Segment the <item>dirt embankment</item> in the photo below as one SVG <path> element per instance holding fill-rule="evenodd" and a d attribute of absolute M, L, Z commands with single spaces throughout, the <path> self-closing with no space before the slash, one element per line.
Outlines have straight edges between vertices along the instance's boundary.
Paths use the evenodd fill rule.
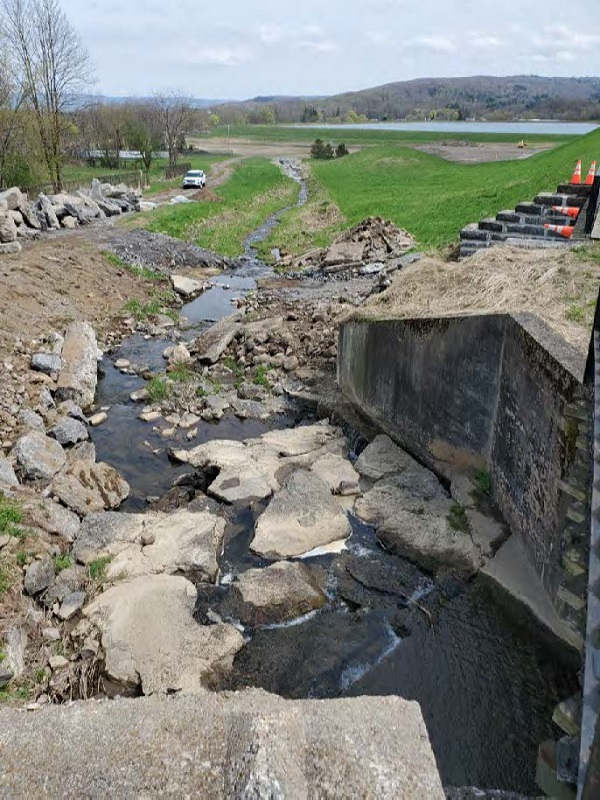
<path fill-rule="evenodd" d="M 540 250 L 532 251 L 506 247 L 498 247 L 482 251 L 461 262 L 445 262 L 435 257 L 425 258 L 397 272 L 391 286 L 384 293 L 373 296 L 357 313 L 363 318 L 384 316 L 413 317 L 448 316 L 461 313 L 475 314 L 526 311 L 537 314 L 555 331 L 583 353 L 587 352 L 600 279 L 600 261 L 585 251 Z"/>

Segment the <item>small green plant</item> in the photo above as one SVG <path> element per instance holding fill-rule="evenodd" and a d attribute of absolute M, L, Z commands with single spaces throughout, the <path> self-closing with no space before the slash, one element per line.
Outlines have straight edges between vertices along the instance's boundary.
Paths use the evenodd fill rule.
<path fill-rule="evenodd" d="M 268 368 L 264 365 L 258 365 L 255 370 L 253 378 L 253 384 L 262 386 L 266 388 L 270 388 L 270 383 L 267 378 Z"/>
<path fill-rule="evenodd" d="M 207 396 L 207 391 L 202 386 L 198 386 L 195 392 L 196 396 L 201 398 Z"/>
<path fill-rule="evenodd" d="M 112 560 L 112 556 L 104 556 L 106 557 L 101 557 L 89 563 L 88 570 L 90 578 L 97 581 L 101 580 L 104 576 L 108 565 Z"/>
<path fill-rule="evenodd" d="M 14 502 L 6 498 L 0 491 L 0 535 L 9 535 L 18 538 L 24 538 L 25 532 L 19 525 L 23 520 L 24 516 L 20 507 Z"/>
<path fill-rule="evenodd" d="M 36 683 L 43 683 L 45 680 L 47 676 L 46 670 L 42 668 L 36 670 L 35 675 L 35 679 Z"/>
<path fill-rule="evenodd" d="M 474 481 L 476 488 L 482 493 L 488 495 L 491 493 L 491 477 L 490 473 L 484 470 L 480 470 L 475 473 Z"/>
<path fill-rule="evenodd" d="M 71 557 L 67 554 L 62 554 L 64 555 L 55 556 L 53 560 L 54 566 L 57 573 L 72 566 L 72 561 Z"/>
<path fill-rule="evenodd" d="M 585 312 L 584 308 L 580 305 L 576 303 L 572 303 L 567 309 L 565 313 L 566 318 L 571 321 L 576 322 L 584 322 L 585 318 Z"/>
<path fill-rule="evenodd" d="M 165 276 L 154 270 L 136 264 L 132 265 L 125 262 L 117 255 L 109 251 L 103 251 L 103 254 L 107 261 L 114 266 L 128 271 L 140 278 L 152 281 L 161 281 L 165 280 Z"/>
<path fill-rule="evenodd" d="M 169 397 L 171 389 L 169 384 L 166 379 L 155 375 L 148 383 L 146 387 L 148 398 L 152 403 L 158 403 L 164 401 Z"/>
<path fill-rule="evenodd" d="M 136 298 L 132 298 L 125 303 L 124 307 L 124 311 L 131 315 L 138 321 L 142 321 L 159 314 L 163 305 L 156 299 L 153 299 L 145 303 Z"/>
<path fill-rule="evenodd" d="M 209 379 L 212 387 L 213 394 L 220 394 L 222 390 L 222 385 L 218 380 L 214 379 Z"/>
<path fill-rule="evenodd" d="M 0 651 L 0 663 L 5 660 L 7 656 L 5 655 L 7 654 L 2 651 Z"/>
<path fill-rule="evenodd" d="M 241 364 L 232 357 L 228 356 L 222 360 L 223 365 L 231 371 L 236 377 L 241 377 L 244 373 L 244 368 L 242 364 Z"/>
<path fill-rule="evenodd" d="M 451 507 L 447 517 L 450 527 L 455 530 L 465 532 L 465 533 L 469 531 L 469 524 L 465 509 L 461 504 L 454 503 Z"/>
<path fill-rule="evenodd" d="M 179 365 L 169 371 L 169 377 L 174 381 L 181 383 L 188 383 L 193 381 L 197 377 L 197 373 L 184 365 Z"/>
<path fill-rule="evenodd" d="M 27 563 L 27 559 L 28 557 L 27 553 L 23 551 L 19 551 L 16 555 L 16 561 L 18 565 L 22 567 Z"/>

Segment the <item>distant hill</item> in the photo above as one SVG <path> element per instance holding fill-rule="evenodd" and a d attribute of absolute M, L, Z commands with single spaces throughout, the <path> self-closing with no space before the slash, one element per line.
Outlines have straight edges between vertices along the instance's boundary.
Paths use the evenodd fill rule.
<path fill-rule="evenodd" d="M 477 76 L 461 78 L 426 78 L 391 83 L 372 88 L 323 97 L 257 97 L 247 101 L 222 103 L 217 110 L 224 121 L 240 121 L 241 116 L 250 122 L 272 121 L 264 119 L 268 109 L 281 122 L 319 121 L 357 115 L 379 120 L 466 119 L 510 120 L 520 118 L 537 118 L 573 120 L 600 119 L 600 77 L 549 77 L 516 75 L 507 77 Z"/>

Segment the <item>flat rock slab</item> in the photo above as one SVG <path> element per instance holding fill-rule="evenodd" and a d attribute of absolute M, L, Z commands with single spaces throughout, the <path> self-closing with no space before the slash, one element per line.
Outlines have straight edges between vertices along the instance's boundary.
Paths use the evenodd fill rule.
<path fill-rule="evenodd" d="M 346 515 L 332 496 L 328 486 L 315 474 L 305 470 L 296 470 L 289 477 L 282 488 L 275 494 L 269 505 L 257 521 L 251 549 L 255 552 L 271 559 L 286 558 L 300 555 L 320 546 L 348 537 L 352 531 Z"/>
<path fill-rule="evenodd" d="M 74 322 L 69 325 L 65 334 L 65 339 L 62 351 L 62 367 L 58 378 L 56 395 L 59 399 L 66 400 L 71 399 L 85 410 L 93 405 L 97 382 L 97 370 L 98 350 L 94 328 L 88 322 Z"/>
<path fill-rule="evenodd" d="M 319 423 L 314 425 L 300 426 L 293 428 L 278 429 L 267 432 L 260 437 L 260 442 L 269 447 L 281 456 L 298 456 L 317 450 L 340 436 L 339 429 L 327 424 Z M 249 444 L 254 443 L 250 440 Z"/>
<path fill-rule="evenodd" d="M 161 693 L 172 691 L 195 692 L 219 678 L 230 669 L 234 656 L 244 643 L 243 637 L 232 625 L 199 626 L 192 617 L 197 592 L 193 584 L 183 577 L 166 575 L 151 575 L 120 583 L 110 588 L 85 607 L 83 613 L 100 628 L 105 656 L 105 671 L 109 680 L 113 681 L 118 691 L 136 691 L 140 685 L 144 694 Z"/>
<path fill-rule="evenodd" d="M 61 419 L 50 429 L 49 434 L 55 438 L 61 445 L 68 445 L 87 440 L 89 436 L 87 428 L 82 422 L 69 416 Z"/>
<path fill-rule="evenodd" d="M 483 562 L 481 550 L 468 531 L 454 529 L 450 523 L 453 501 L 448 497 L 434 474 L 417 464 L 401 473 L 390 475 L 378 481 L 370 491 L 356 501 L 355 512 L 364 521 L 374 526 L 378 537 L 387 548 L 396 554 L 413 560 L 421 566 L 432 571 L 443 568 L 469 576 L 479 569 Z"/>
<path fill-rule="evenodd" d="M 105 572 L 107 579 L 127 578 L 160 573 L 182 573 L 193 576 L 195 580 L 214 581 L 218 572 L 217 558 L 222 549 L 225 523 L 221 517 L 207 512 L 192 513 L 185 511 L 179 511 L 172 514 L 153 513 L 143 514 L 122 514 L 115 512 L 89 515 L 83 522 L 73 549 L 74 557 L 84 565 L 105 556 L 112 559 Z"/>
<path fill-rule="evenodd" d="M 275 563 L 266 568 L 252 569 L 243 572 L 230 587 L 232 614 L 244 624 L 253 627 L 283 622 L 300 616 L 325 605 L 328 599 L 317 579 L 316 573 L 303 563 L 283 561 Z"/>
<path fill-rule="evenodd" d="M 334 453 L 327 453 L 315 461 L 311 468 L 313 472 L 327 484 L 333 494 L 346 495 L 360 494 L 359 481 L 361 478 L 348 459 Z"/>
<path fill-rule="evenodd" d="M 129 485 L 113 467 L 103 462 L 96 463 L 86 460 L 80 459 L 68 464 L 66 468 L 55 477 L 52 483 L 52 491 L 66 506 L 82 516 L 107 509 L 117 508 L 129 496 Z"/>
<path fill-rule="evenodd" d="M 235 314 L 226 317 L 213 325 L 201 334 L 195 341 L 194 349 L 197 354 L 198 360 L 205 363 L 216 363 L 234 338 L 239 329 L 240 314 Z"/>
<path fill-rule="evenodd" d="M 199 797 L 211 800 L 261 796 L 299 800 L 342 796 L 372 800 L 444 800 L 445 796 L 418 703 L 393 696 L 291 701 L 253 689 L 229 695 L 206 692 L 188 696 L 123 698 L 47 706 L 29 715 L 11 708 L 0 712 L 0 747 L 3 753 L 0 792 L 8 797 Z"/>
<path fill-rule="evenodd" d="M 17 440 L 13 453 L 16 462 L 25 477 L 34 480 L 50 480 L 66 464 L 66 456 L 64 450 L 57 441 L 40 432 L 32 431 Z"/>
<path fill-rule="evenodd" d="M 60 536 L 68 542 L 73 542 L 78 533 L 81 524 L 78 516 L 60 504 L 46 497 L 37 494 L 18 498 L 25 516 L 27 525 L 37 527 L 51 534 Z"/>
<path fill-rule="evenodd" d="M 373 480 L 378 480 L 388 474 L 400 472 L 409 467 L 413 467 L 417 462 L 407 453 L 395 444 L 388 435 L 382 434 L 375 437 L 371 443 L 364 449 L 355 464 L 356 469 L 360 474 Z"/>
<path fill-rule="evenodd" d="M 202 292 L 206 288 L 206 284 L 200 281 L 184 276 L 171 274 L 171 280 L 174 291 L 185 298 L 189 298 Z"/>

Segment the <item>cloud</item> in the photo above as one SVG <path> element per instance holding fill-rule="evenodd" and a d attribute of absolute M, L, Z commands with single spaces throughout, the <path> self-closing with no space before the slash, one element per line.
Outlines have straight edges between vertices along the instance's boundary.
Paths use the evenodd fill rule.
<path fill-rule="evenodd" d="M 302 49 L 309 50 L 314 52 L 323 54 L 337 51 L 339 48 L 337 44 L 331 40 L 326 39 L 322 40 L 301 40 L 296 43 L 296 47 Z"/>
<path fill-rule="evenodd" d="M 446 53 L 452 53 L 456 51 L 456 46 L 450 38 L 440 35 L 431 35 L 429 36 L 419 36 L 414 38 L 407 43 L 410 46 L 423 47 L 437 52 Z"/>
<path fill-rule="evenodd" d="M 389 42 L 391 38 L 389 32 L 381 31 L 367 31 L 365 35 L 368 41 L 375 45 L 380 45 L 385 44 Z"/>
<path fill-rule="evenodd" d="M 264 44 L 275 44 L 280 42 L 285 34 L 279 25 L 273 24 L 261 24 L 258 29 L 260 41 Z"/>
<path fill-rule="evenodd" d="M 468 40 L 469 45 L 475 48 L 487 49 L 496 48 L 502 46 L 503 42 L 502 40 L 495 36 L 474 32 L 470 32 Z"/>
<path fill-rule="evenodd" d="M 253 53 L 245 46 L 234 47 L 224 46 L 213 46 L 209 47 L 201 48 L 191 55 L 188 63 L 193 64 L 197 64 L 214 65 L 230 67 L 236 67 L 249 62 L 253 57 Z"/>

